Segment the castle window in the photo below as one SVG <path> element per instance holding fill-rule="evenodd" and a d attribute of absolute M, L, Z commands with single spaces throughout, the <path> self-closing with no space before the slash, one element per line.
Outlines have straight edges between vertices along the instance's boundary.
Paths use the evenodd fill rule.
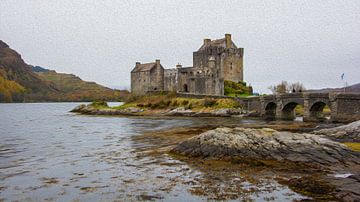
<path fill-rule="evenodd" d="M 230 63 L 230 68 L 232 71 L 232 63 Z"/>

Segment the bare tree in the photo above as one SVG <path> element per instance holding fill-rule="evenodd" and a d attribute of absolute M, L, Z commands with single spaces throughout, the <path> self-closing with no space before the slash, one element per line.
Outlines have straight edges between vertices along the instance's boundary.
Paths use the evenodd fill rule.
<path fill-rule="evenodd" d="M 306 90 L 303 84 L 299 82 L 295 82 L 297 83 L 292 83 L 290 86 L 292 92 L 302 92 Z"/>
<path fill-rule="evenodd" d="M 293 92 L 293 93 L 298 92 L 302 92 L 306 89 L 305 88 L 303 84 L 299 82 L 293 83 L 289 83 L 286 81 L 282 81 L 280 84 L 276 85 L 269 86 L 268 89 L 272 91 L 273 94 L 281 94 Z"/>
<path fill-rule="evenodd" d="M 271 94 L 276 94 L 276 89 L 277 89 L 275 85 L 272 85 L 267 88 L 273 93 Z"/>

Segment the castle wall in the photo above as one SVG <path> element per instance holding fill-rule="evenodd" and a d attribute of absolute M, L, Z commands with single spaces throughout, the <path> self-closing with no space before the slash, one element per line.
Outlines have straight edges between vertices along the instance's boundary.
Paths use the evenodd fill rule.
<path fill-rule="evenodd" d="M 194 67 L 192 68 L 182 68 L 178 69 L 178 82 L 177 84 L 178 92 L 185 93 L 205 95 L 223 95 L 224 91 L 223 79 L 218 76 L 220 71 L 214 68 L 207 68 L 209 67 L 199 68 Z"/>
<path fill-rule="evenodd" d="M 176 69 L 165 69 L 164 72 L 164 90 L 167 91 L 176 91 L 177 89 L 177 78 L 178 70 Z"/>
<path fill-rule="evenodd" d="M 149 90 L 148 88 L 150 85 L 151 78 L 150 77 L 150 72 L 132 72 L 131 75 L 131 92 L 135 94 L 140 95 L 144 94 Z"/>
<path fill-rule="evenodd" d="M 235 82 L 243 81 L 243 48 L 239 48 L 237 49 L 226 49 L 226 51 L 222 53 L 222 61 L 220 67 L 222 70 L 222 75 L 224 80 L 229 80 Z"/>
<path fill-rule="evenodd" d="M 159 65 L 157 65 L 155 69 L 154 67 L 150 72 L 150 84 L 148 88 L 148 91 L 163 91 L 164 89 L 164 68 Z"/>

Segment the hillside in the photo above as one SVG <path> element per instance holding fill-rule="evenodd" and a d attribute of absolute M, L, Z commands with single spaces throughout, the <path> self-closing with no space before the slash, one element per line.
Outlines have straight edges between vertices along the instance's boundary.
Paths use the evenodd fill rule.
<path fill-rule="evenodd" d="M 0 102 L 30 102 L 53 101 L 83 101 L 106 100 L 111 101 L 120 100 L 129 92 L 123 91 L 113 90 L 92 82 L 87 82 L 82 80 L 74 75 L 58 73 L 38 66 L 33 66 L 26 64 L 19 54 L 14 50 L 10 48 L 7 44 L 0 40 Z"/>
<path fill-rule="evenodd" d="M 90 82 L 84 81 L 78 77 L 72 74 L 58 73 L 52 70 L 47 71 L 41 71 L 36 73 L 41 79 L 54 85 L 56 89 L 60 89 L 64 94 L 64 101 L 68 100 L 75 101 L 82 101 L 105 100 L 118 100 L 123 97 L 127 95 L 128 91 L 113 90 L 109 88 L 100 85 L 94 82 Z M 57 98 L 58 100 L 63 101 L 63 98 Z"/>
<path fill-rule="evenodd" d="M 10 48 L 7 44 L 0 40 L 0 76 L 3 81 L 1 83 L 0 100 L 15 101 L 20 101 L 24 99 L 26 95 L 30 95 L 33 97 L 41 97 L 46 94 L 51 93 L 55 93 L 59 91 L 49 83 L 40 79 L 36 74 L 32 72 L 28 65 L 23 61 L 20 54 Z M 11 83 L 14 85 L 21 86 L 24 90 L 12 90 L 8 91 L 9 86 L 5 85 Z M 11 95 L 5 92 L 11 92 Z"/>
<path fill-rule="evenodd" d="M 344 91 L 344 88 L 329 88 L 314 90 L 308 90 L 308 92 L 319 92 L 323 93 L 334 92 L 342 92 L 346 91 L 344 92 L 355 93 L 360 93 L 360 83 L 356 84 L 349 86 L 346 87 Z"/>

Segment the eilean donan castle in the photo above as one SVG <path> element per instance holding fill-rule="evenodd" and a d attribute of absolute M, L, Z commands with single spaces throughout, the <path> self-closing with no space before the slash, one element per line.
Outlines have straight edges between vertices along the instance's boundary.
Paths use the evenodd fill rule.
<path fill-rule="evenodd" d="M 225 34 L 225 38 L 213 40 L 209 39 L 204 39 L 203 45 L 195 52 L 193 52 L 193 67 L 183 67 L 179 65 L 172 69 L 166 69 L 160 64 L 160 60 L 156 60 L 155 62 L 142 64 L 136 61 L 136 65 L 131 72 L 131 92 L 135 94 L 140 95 L 156 91 L 175 91 L 179 93 L 186 93 L 198 95 L 224 95 L 224 81 L 227 80 L 237 82 L 243 81 L 243 61 L 244 49 L 237 47 L 231 38 L 231 34 Z"/>

